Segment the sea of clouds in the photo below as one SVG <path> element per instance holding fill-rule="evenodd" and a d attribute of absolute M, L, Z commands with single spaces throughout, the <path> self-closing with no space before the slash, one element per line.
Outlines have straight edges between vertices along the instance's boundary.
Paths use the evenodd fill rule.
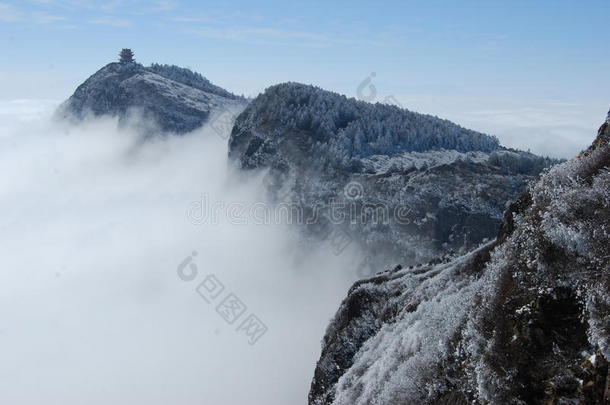
<path fill-rule="evenodd" d="M 265 202 L 263 173 L 242 173 L 227 161 L 227 135 L 205 127 L 186 136 L 144 140 L 130 127 L 119 128 L 115 119 L 95 119 L 76 125 L 52 119 L 55 102 L 22 100 L 0 103 L 0 253 L 0 404 L 282 404 L 305 403 L 325 328 L 354 278 L 353 268 L 360 260 L 354 248 L 335 255 L 331 247 L 304 247 L 295 229 L 281 224 L 235 223 L 223 217 L 214 223 L 194 225 L 186 215 L 193 201 L 200 201 L 202 194 L 215 201 L 251 204 Z M 243 314 L 231 324 L 219 304 L 228 295 L 242 303 Z M 251 314 L 265 326 L 265 332 L 254 339 L 239 326 Z M 223 288 L 214 299 L 206 299 L 196 290 L 213 275 L 210 291 L 221 282 Z"/>

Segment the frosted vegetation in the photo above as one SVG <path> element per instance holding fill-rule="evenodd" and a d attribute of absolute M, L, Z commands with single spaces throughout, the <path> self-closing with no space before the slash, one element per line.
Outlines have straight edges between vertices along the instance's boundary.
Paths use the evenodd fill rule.
<path fill-rule="evenodd" d="M 310 132 L 314 154 L 324 156 L 330 153 L 337 164 L 348 165 L 353 158 L 361 158 L 379 154 L 394 154 L 404 152 L 450 149 L 462 152 L 471 151 L 491 152 L 500 148 L 497 138 L 463 128 L 449 121 L 426 115 L 416 113 L 385 104 L 372 104 L 356 100 L 312 86 L 293 83 L 286 83 L 269 87 L 249 108 L 250 115 L 256 119 L 265 120 L 271 115 L 283 129 Z"/>
<path fill-rule="evenodd" d="M 407 403 L 412 404 L 491 404 L 586 403 L 604 392 L 604 364 L 610 357 L 610 160 L 610 146 L 598 143 L 598 147 L 569 162 L 552 168 L 509 209 L 503 229 L 498 239 L 460 258 L 444 263 L 389 271 L 354 285 L 328 329 L 310 396 L 310 403 L 359 404 Z"/>
<path fill-rule="evenodd" d="M 499 169 L 504 173 L 531 175 L 538 175 L 546 168 L 560 162 L 556 159 L 542 157 L 526 152 L 508 149 L 501 149 L 488 153 L 475 151 L 467 152 L 461 152 L 445 149 L 422 152 L 405 152 L 393 155 L 374 155 L 362 160 L 361 172 L 369 174 L 385 174 L 402 173 L 433 168 L 441 165 L 452 164 L 458 161 L 476 164 L 482 164 L 486 163 Z"/>
<path fill-rule="evenodd" d="M 423 262 L 450 251 L 465 253 L 485 240 L 495 237 L 507 202 L 516 198 L 523 190 L 527 182 L 533 179 L 545 168 L 558 162 L 525 152 L 503 148 L 494 137 L 463 128 L 446 120 L 413 112 L 390 105 L 366 103 L 315 87 L 296 83 L 284 83 L 269 88 L 250 103 L 238 117 L 232 131 L 229 151 L 240 167 L 251 169 L 269 168 L 270 188 L 282 201 L 289 200 L 308 210 L 334 202 L 354 205 L 356 213 L 363 204 L 374 204 L 391 212 L 389 221 L 364 220 L 347 222 L 342 230 L 383 266 L 399 262 L 410 264 Z M 362 197 L 355 202 L 344 194 L 344 190 L 353 181 L 361 187 Z M 309 228 L 318 234 L 326 232 L 323 214 L 319 226 Z M 394 214 L 401 211 L 406 214 L 398 220 Z"/>
<path fill-rule="evenodd" d="M 154 63 L 145 69 L 169 79 L 201 90 L 209 93 L 232 99 L 243 99 L 243 97 L 239 97 L 220 87 L 212 83 L 206 78 L 199 73 L 186 68 L 184 68 L 174 65 L 160 64 Z"/>
<path fill-rule="evenodd" d="M 163 136 L 168 133 L 183 134 L 198 129 L 206 122 L 215 121 L 218 133 L 229 132 L 233 117 L 244 108 L 247 101 L 213 84 L 200 74 L 175 66 L 153 64 L 149 68 L 135 62 L 120 62 L 106 65 L 86 80 L 58 110 L 58 116 L 82 120 L 90 115 L 97 116 L 109 115 L 119 117 L 121 124 L 132 122 L 140 125 L 140 132 L 147 136 Z M 228 119 L 216 119 L 221 115 L 225 115 Z"/>

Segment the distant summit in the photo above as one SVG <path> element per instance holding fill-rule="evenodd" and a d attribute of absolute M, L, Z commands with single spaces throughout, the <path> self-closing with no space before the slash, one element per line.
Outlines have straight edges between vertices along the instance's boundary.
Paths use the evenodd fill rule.
<path fill-rule="evenodd" d="M 148 122 L 155 122 L 160 130 L 182 134 L 198 128 L 215 113 L 238 110 L 245 106 L 246 100 L 212 83 L 200 74 L 179 66 L 154 64 L 148 67 L 135 62 L 132 50 L 124 49 L 119 53 L 120 61 L 108 64 L 95 73 L 79 86 L 71 97 L 61 105 L 58 111 L 59 115 L 66 118 L 82 119 L 90 115 L 95 116 L 109 115 L 118 117 L 123 122 L 129 118 L 132 113 L 141 113 Z"/>

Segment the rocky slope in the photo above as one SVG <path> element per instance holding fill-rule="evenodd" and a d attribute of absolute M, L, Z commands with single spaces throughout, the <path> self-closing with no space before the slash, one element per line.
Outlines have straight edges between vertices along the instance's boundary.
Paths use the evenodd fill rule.
<path fill-rule="evenodd" d="M 310 404 L 482 404 L 606 405 L 610 403 L 610 377 L 608 373 L 610 348 L 610 115 L 591 147 L 573 160 L 554 167 L 535 182 L 507 210 L 497 239 L 461 257 L 440 263 L 404 268 L 398 267 L 354 284 L 327 330 L 308 399 Z"/>
<path fill-rule="evenodd" d="M 494 137 L 466 129 L 448 121 L 386 105 L 365 103 L 306 85 L 288 83 L 270 87 L 253 101 L 237 119 L 230 138 L 229 155 L 243 169 L 268 169 L 268 186 L 278 201 L 294 204 L 305 212 L 306 226 L 336 246 L 337 253 L 353 241 L 369 252 L 369 267 L 397 260 L 407 263 L 427 261 L 441 253 L 465 251 L 496 235 L 507 201 L 513 200 L 523 191 L 525 184 L 554 162 L 528 153 L 502 148 Z"/>
<path fill-rule="evenodd" d="M 107 115 L 118 116 L 121 122 L 126 122 L 135 114 L 140 114 L 146 119 L 137 121 L 145 124 L 147 132 L 155 131 L 164 132 L 168 131 L 180 134 L 191 131 L 199 127 L 216 113 L 230 115 L 235 111 L 241 111 L 246 104 L 246 100 L 212 84 L 202 76 L 187 69 L 172 66 L 153 64 L 149 68 L 134 62 L 127 63 L 110 63 L 88 78 L 58 110 L 58 114 L 63 117 L 82 119 L 90 114 L 94 116 Z"/>

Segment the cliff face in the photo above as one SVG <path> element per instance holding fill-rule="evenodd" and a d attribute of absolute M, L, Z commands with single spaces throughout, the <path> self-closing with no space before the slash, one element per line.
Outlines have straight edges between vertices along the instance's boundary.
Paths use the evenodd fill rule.
<path fill-rule="evenodd" d="M 454 260 L 439 264 L 389 270 L 355 284 L 341 305 L 324 338 L 321 356 L 316 368 L 309 398 L 311 404 L 569 404 L 600 405 L 610 403 L 610 378 L 607 373 L 610 356 L 610 144 L 610 125 L 606 120 L 592 146 L 576 158 L 553 168 L 532 184 L 506 212 L 502 228 L 496 240 Z"/>
<path fill-rule="evenodd" d="M 191 131 L 199 127 L 215 113 L 230 112 L 243 109 L 247 100 L 236 96 L 212 84 L 201 76 L 188 70 L 173 66 L 157 65 L 146 67 L 136 63 L 110 63 L 88 78 L 58 110 L 59 116 L 82 119 L 90 114 L 94 116 L 107 115 L 119 117 L 121 122 L 127 121 L 132 113 L 142 114 L 149 127 L 180 134 Z"/>
<path fill-rule="evenodd" d="M 330 228 L 340 228 L 343 238 L 356 242 L 371 255 L 371 263 L 384 264 L 400 261 L 404 263 L 418 263 L 448 252 L 465 252 L 496 235 L 507 201 L 514 200 L 540 171 L 557 162 L 524 152 L 502 148 L 494 137 L 466 129 L 448 121 L 387 105 L 365 103 L 313 87 L 294 83 L 286 83 L 269 88 L 252 102 L 237 119 L 229 143 L 229 155 L 243 169 L 270 169 L 267 177 L 270 190 L 281 201 L 296 204 L 305 212 L 317 211 L 319 215 L 314 225 L 306 226 L 316 235 L 327 235 Z M 338 207 L 343 209 L 339 216 L 331 210 Z M 380 212 L 386 215 L 382 219 L 374 214 Z"/>

